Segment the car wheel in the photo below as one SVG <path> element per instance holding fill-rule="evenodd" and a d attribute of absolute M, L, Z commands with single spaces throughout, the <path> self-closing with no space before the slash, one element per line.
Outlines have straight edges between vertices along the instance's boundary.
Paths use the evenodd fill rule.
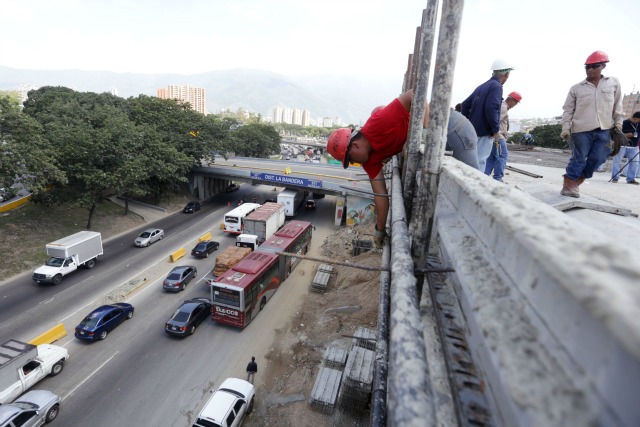
<path fill-rule="evenodd" d="M 107 337 L 108 333 L 106 330 L 104 330 L 100 333 L 99 338 L 100 340 L 104 340 Z"/>
<path fill-rule="evenodd" d="M 164 237 L 164 235 L 161 235 L 160 238 L 161 241 Z"/>
<path fill-rule="evenodd" d="M 247 409 L 247 414 L 251 413 L 253 409 L 254 403 L 254 399 L 252 396 L 252 398 Z"/>
<path fill-rule="evenodd" d="M 52 280 L 52 283 L 55 285 L 59 285 L 62 281 L 62 275 L 58 274 L 59 275 L 54 276 Z"/>
<path fill-rule="evenodd" d="M 96 263 L 95 259 L 91 259 L 85 263 L 85 265 L 87 269 L 93 269 Z"/>
<path fill-rule="evenodd" d="M 209 252 L 206 252 L 205 254 L 205 258 L 208 258 L 209 254 Z"/>
<path fill-rule="evenodd" d="M 194 279 L 197 275 L 197 271 L 194 271 L 193 277 Z"/>
<path fill-rule="evenodd" d="M 59 374 L 63 370 L 64 364 L 62 361 L 57 361 L 52 367 L 50 374 L 50 376 L 55 376 Z"/>
<path fill-rule="evenodd" d="M 59 406 L 60 405 L 56 404 L 50 408 L 46 414 L 45 419 L 45 423 L 49 423 L 53 421 L 58 416 L 59 410 Z"/>
<path fill-rule="evenodd" d="M 195 331 L 196 328 L 193 324 L 189 329 L 188 333 L 189 335 L 193 335 Z"/>
<path fill-rule="evenodd" d="M 266 299 L 264 298 L 263 297 L 260 303 L 260 307 L 259 308 L 261 312 L 263 308 L 266 304 Z"/>
<path fill-rule="evenodd" d="M 133 316 L 133 310 L 131 311 L 129 311 L 126 316 L 127 319 L 131 319 Z"/>

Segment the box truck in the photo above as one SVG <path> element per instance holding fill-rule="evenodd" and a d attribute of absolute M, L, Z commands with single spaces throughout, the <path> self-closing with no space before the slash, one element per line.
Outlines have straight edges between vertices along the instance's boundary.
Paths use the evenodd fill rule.
<path fill-rule="evenodd" d="M 0 404 L 10 403 L 32 386 L 39 381 L 48 376 L 54 376 L 60 373 L 69 357 L 68 351 L 62 347 L 50 344 L 42 344 L 37 346 L 17 340 L 10 340 L 0 345 Z"/>
<path fill-rule="evenodd" d="M 257 244 L 259 245 L 272 235 L 285 224 L 285 206 L 280 203 L 275 203 L 267 202 L 244 218 L 244 234 L 253 235 L 257 236 Z"/>
<path fill-rule="evenodd" d="M 286 188 L 278 194 L 277 198 L 277 202 L 283 204 L 285 208 L 285 217 L 294 217 L 297 213 L 300 206 L 304 199 L 304 191 Z"/>
<path fill-rule="evenodd" d="M 103 254 L 101 234 L 97 232 L 87 231 L 82 231 L 46 245 L 46 252 L 51 257 L 45 264 L 34 271 L 32 278 L 38 283 L 52 283 L 56 285 L 60 283 L 64 276 L 78 269 L 78 267 L 83 266 L 90 269 L 94 267 L 98 257 Z"/>

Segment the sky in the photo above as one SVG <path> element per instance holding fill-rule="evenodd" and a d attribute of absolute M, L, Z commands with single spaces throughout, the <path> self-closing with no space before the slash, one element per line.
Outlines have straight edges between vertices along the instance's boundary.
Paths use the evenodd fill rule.
<path fill-rule="evenodd" d="M 169 73 L 190 74 L 234 68 L 260 69 L 290 76 L 310 75 L 357 76 L 368 80 L 398 78 L 398 94 L 381 93 L 380 104 L 384 104 L 400 93 L 408 59 L 427 0 L 51 0 L 0 0 L 0 65 L 19 69 L 80 70 L 144 73 Z M 454 79 L 452 104 L 463 101 L 477 86 L 490 78 L 493 59 L 504 58 L 515 67 L 504 87 L 505 95 L 514 90 L 522 93 L 523 101 L 509 112 L 512 119 L 559 116 L 569 87 L 585 78 L 584 63 L 588 55 L 597 50 L 606 51 L 611 61 L 602 74 L 618 77 L 624 94 L 640 91 L 640 58 L 634 45 L 640 29 L 637 0 L 609 0 L 603 3 L 590 0 L 470 0 L 465 3 Z"/>

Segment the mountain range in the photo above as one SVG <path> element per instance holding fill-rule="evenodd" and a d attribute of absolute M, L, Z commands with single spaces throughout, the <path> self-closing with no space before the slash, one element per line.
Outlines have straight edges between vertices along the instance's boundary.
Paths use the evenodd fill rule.
<path fill-rule="evenodd" d="M 217 113 L 224 109 L 235 111 L 239 108 L 265 116 L 270 115 L 273 107 L 278 106 L 310 110 L 312 119 L 340 117 L 344 124 L 364 124 L 374 106 L 388 103 L 401 92 L 402 78 L 349 77 L 330 75 L 287 76 L 267 71 L 254 69 L 237 69 L 221 70 L 189 75 L 175 74 L 153 74 L 119 73 L 104 71 L 62 70 L 27 70 L 0 66 L 0 90 L 17 90 L 24 85 L 37 87 L 48 86 L 65 86 L 77 91 L 103 93 L 115 88 L 118 96 L 126 98 L 143 94 L 156 97 L 156 89 L 173 84 L 205 87 L 207 95 L 207 111 Z"/>

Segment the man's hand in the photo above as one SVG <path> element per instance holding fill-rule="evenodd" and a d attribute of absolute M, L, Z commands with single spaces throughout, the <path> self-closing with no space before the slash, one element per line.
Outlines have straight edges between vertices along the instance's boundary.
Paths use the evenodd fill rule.
<path fill-rule="evenodd" d="M 376 246 L 376 248 L 381 249 L 382 249 L 384 245 L 385 239 L 387 236 L 386 231 L 385 229 L 381 230 L 381 231 L 377 229 L 377 225 L 373 228 L 375 228 L 374 238 L 374 242 Z"/>
<path fill-rule="evenodd" d="M 563 129 L 560 135 L 561 139 L 564 141 L 566 141 L 570 136 L 570 130 L 568 129 Z"/>

